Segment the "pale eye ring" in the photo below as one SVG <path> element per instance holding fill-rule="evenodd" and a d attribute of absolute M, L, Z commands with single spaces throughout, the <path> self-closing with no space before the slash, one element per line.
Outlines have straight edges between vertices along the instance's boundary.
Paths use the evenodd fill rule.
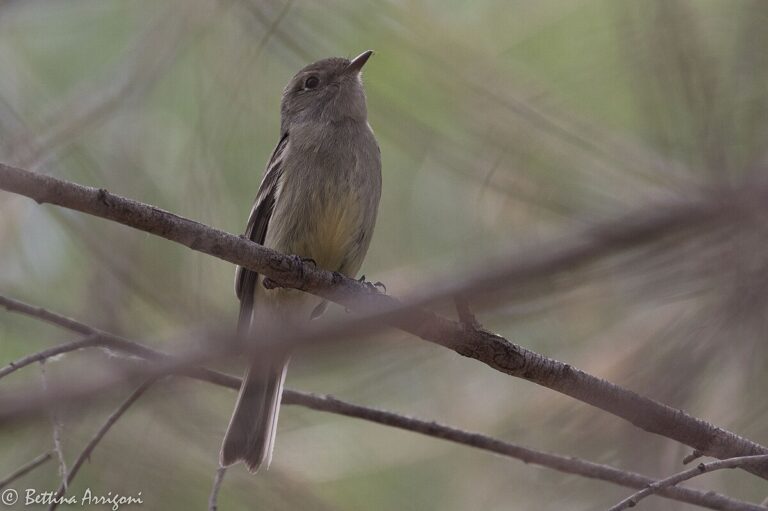
<path fill-rule="evenodd" d="M 314 89 L 318 86 L 320 81 L 318 77 L 313 75 L 306 78 L 306 79 L 304 83 L 304 88 L 307 89 Z"/>

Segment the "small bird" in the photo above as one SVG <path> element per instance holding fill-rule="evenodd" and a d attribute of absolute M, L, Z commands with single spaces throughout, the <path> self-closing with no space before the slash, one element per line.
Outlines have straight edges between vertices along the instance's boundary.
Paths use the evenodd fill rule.
<path fill-rule="evenodd" d="M 381 191 L 381 169 L 380 150 L 367 118 L 366 100 L 360 71 L 374 52 L 367 51 L 352 59 L 330 57 L 304 67 L 290 81 L 282 94 L 280 139 L 267 165 L 244 235 L 251 240 L 285 254 L 296 255 L 324 269 L 354 277 L 359 270 L 370 244 L 376 220 Z M 251 472 L 270 464 L 274 444 L 283 384 L 290 354 L 275 355 L 273 349 L 270 354 L 250 360 L 220 453 L 220 465 L 225 467 L 242 460 Z M 238 333 L 244 337 L 268 325 L 293 325 L 322 314 L 326 304 L 320 298 L 292 289 L 266 289 L 260 275 L 238 266 L 235 279 L 235 292 L 240 301 Z"/>

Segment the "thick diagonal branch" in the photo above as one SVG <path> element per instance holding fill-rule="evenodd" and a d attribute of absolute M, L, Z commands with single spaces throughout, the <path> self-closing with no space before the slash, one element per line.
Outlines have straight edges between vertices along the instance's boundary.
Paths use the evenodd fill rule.
<path fill-rule="evenodd" d="M 372 292 L 363 283 L 303 263 L 297 258 L 284 255 L 244 239 L 157 208 L 115 195 L 103 189 L 96 189 L 0 164 L 0 189 L 28 196 L 40 203 L 50 203 L 104 218 L 151 233 L 221 259 L 258 271 L 280 285 L 304 290 L 359 311 L 371 322 L 386 323 L 480 361 L 501 372 L 528 380 L 570 396 L 620 417 L 647 431 L 679 441 L 712 457 L 725 458 L 768 453 L 766 447 L 658 402 L 517 345 L 498 335 L 482 330 L 472 331 L 455 322 L 423 309 L 423 305 L 455 296 L 470 298 L 499 291 L 512 284 L 524 283 L 560 272 L 691 228 L 732 220 L 765 196 L 765 190 L 756 189 L 685 203 L 677 203 L 599 226 L 559 242 L 523 253 L 498 266 L 472 272 L 462 282 L 429 286 L 430 293 L 402 301 Z M 744 467 L 767 479 L 768 469 Z"/>

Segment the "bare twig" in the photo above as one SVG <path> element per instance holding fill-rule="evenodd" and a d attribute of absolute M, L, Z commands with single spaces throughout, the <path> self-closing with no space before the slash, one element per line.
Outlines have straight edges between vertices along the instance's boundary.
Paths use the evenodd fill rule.
<path fill-rule="evenodd" d="M 768 453 L 766 447 L 667 406 L 512 343 L 503 337 L 483 330 L 467 331 L 459 324 L 420 308 L 431 303 L 459 295 L 474 299 L 499 291 L 513 284 L 529 283 L 668 236 L 705 225 L 710 228 L 741 217 L 751 208 L 762 208 L 766 190 L 760 186 L 711 194 L 705 199 L 654 207 L 592 228 L 573 237 L 523 253 L 489 269 L 472 272 L 466 280 L 425 286 L 430 292 L 401 301 L 390 296 L 371 292 L 358 281 L 302 263 L 298 258 L 283 255 L 247 240 L 184 218 L 151 206 L 117 196 L 105 190 L 99 190 L 0 164 L 0 188 L 30 197 L 41 203 L 47 202 L 115 221 L 175 241 L 193 249 L 257 271 L 283 286 L 301 289 L 365 313 L 355 325 L 370 330 L 370 324 L 386 323 L 480 361 L 497 370 L 547 387 L 614 414 L 647 431 L 677 440 L 710 456 L 720 458 Z M 768 477 L 768 471 L 758 467 L 745 467 L 763 477 Z"/>
<path fill-rule="evenodd" d="M 91 454 L 97 445 L 109 430 L 120 418 L 131 405 L 156 381 L 154 379 L 146 382 L 141 385 L 111 414 L 107 420 L 88 443 L 75 462 L 67 477 L 66 484 L 71 484 L 74 478 L 85 461 L 90 458 Z M 61 498 L 66 491 L 66 486 L 63 482 L 59 487 L 48 510 L 52 511 L 56 509 Z"/>
<path fill-rule="evenodd" d="M 755 465 L 768 463 L 768 455 L 758 455 L 738 457 L 705 463 L 701 463 L 695 467 L 661 480 L 657 481 L 640 491 L 623 500 L 619 503 L 608 510 L 611 511 L 621 511 L 630 507 L 636 506 L 639 501 L 650 495 L 656 494 L 665 489 L 673 487 L 681 482 L 691 479 L 705 473 L 717 470 L 743 467 L 749 465 Z M 759 508 L 766 509 L 759 505 Z"/>
<path fill-rule="evenodd" d="M 226 467 L 219 467 L 216 472 L 211 492 L 209 498 L 208 511 L 218 511 L 218 506 L 217 502 L 218 500 L 218 495 L 226 473 Z"/>
<path fill-rule="evenodd" d="M 567 457 L 536 450 L 501 441 L 481 434 L 463 431 L 456 428 L 350 403 L 325 395 L 320 395 L 285 389 L 282 402 L 287 405 L 296 405 L 320 411 L 346 416 L 418 433 L 463 445 L 480 449 L 563 472 L 604 481 L 631 488 L 643 488 L 655 481 L 643 475 L 571 457 Z M 756 511 L 762 508 L 748 503 L 739 501 L 711 492 L 706 493 L 683 488 L 669 488 L 659 494 L 669 498 L 713 509 L 736 511 Z M 235 390 L 239 389 L 242 380 L 233 376 L 203 368 L 193 368 L 184 375 L 203 381 Z M 154 360 L 168 358 L 167 354 L 155 351 L 132 341 L 123 340 L 123 344 L 116 348 Z M 45 314 L 33 316 L 62 325 L 82 327 L 88 327 L 69 318 L 59 323 L 55 321 L 57 314 L 46 310 Z M 16 311 L 32 310 L 40 312 L 42 309 L 17 302 Z M 103 332 L 102 339 L 107 339 L 110 334 Z"/>
<path fill-rule="evenodd" d="M 30 305 L 20 301 L 5 297 L 0 297 L 0 306 L 4 307 L 8 311 L 20 313 L 28 316 L 35 317 L 45 322 L 85 335 L 89 335 L 97 333 L 96 329 L 85 324 L 59 314 L 51 312 L 41 307 Z"/>
<path fill-rule="evenodd" d="M 58 345 L 24 357 L 10 363 L 4 367 L 0 367 L 0 379 L 17 370 L 36 362 L 41 362 L 64 353 L 70 352 L 89 347 L 96 346 L 102 344 L 100 335 L 96 334 L 92 334 L 82 339 Z"/>
<path fill-rule="evenodd" d="M 41 320 L 59 327 L 88 336 L 81 341 L 59 345 L 28 356 L 14 362 L 2 369 L 3 372 L 12 366 L 21 367 L 26 364 L 26 360 L 36 361 L 40 358 L 47 358 L 48 354 L 54 355 L 82 348 L 76 343 L 81 342 L 90 345 L 111 348 L 143 358 L 159 360 L 167 356 L 144 345 L 96 328 L 76 320 L 40 307 L 32 305 L 0 295 L 0 306 L 9 311 L 18 313 Z M 0 377 L 6 375 L 0 371 Z"/>
<path fill-rule="evenodd" d="M 535 450 L 509 443 L 484 435 L 465 431 L 441 424 L 395 414 L 390 412 L 368 408 L 340 401 L 330 396 L 313 396 L 322 398 L 323 408 L 316 407 L 314 403 L 299 403 L 294 401 L 294 396 L 285 395 L 284 400 L 285 404 L 302 404 L 310 408 L 359 418 L 389 426 L 422 434 L 496 453 L 528 463 L 547 467 L 558 471 L 611 482 L 623 486 L 631 487 L 646 486 L 653 480 L 642 475 L 579 459 Z M 757 511 L 763 508 L 746 502 L 735 502 L 730 498 L 711 492 L 706 493 L 684 488 L 667 488 L 662 491 L 682 490 L 685 494 L 664 493 L 667 497 L 714 509 L 746 510 Z"/>
<path fill-rule="evenodd" d="M 54 450 L 57 456 L 58 464 L 58 471 L 62 481 L 62 485 L 66 490 L 68 472 L 61 439 L 62 435 L 62 425 L 57 406 L 53 406 L 50 410 L 50 417 L 52 425 L 52 430 Z M 48 393 L 48 384 L 45 366 L 46 358 L 40 358 L 40 367 L 41 379 L 44 392 Z"/>
<path fill-rule="evenodd" d="M 171 357 L 165 353 L 153 349 L 145 345 L 93 327 L 73 319 L 40 307 L 35 306 L 0 295 L 0 305 L 10 311 L 20 313 L 81 334 L 93 335 L 96 340 L 94 345 L 105 347 L 148 360 L 159 361 L 167 360 Z M 181 373 L 189 376 L 216 384 L 227 386 L 233 385 L 232 377 L 215 371 L 201 368 L 193 368 Z M 50 348 L 24 358 L 38 359 L 51 352 L 65 352 L 81 348 L 73 342 Z M 238 382 L 235 387 L 239 388 Z"/>
<path fill-rule="evenodd" d="M 39 466 L 45 463 L 53 458 L 53 453 L 49 451 L 40 455 L 28 463 L 22 466 L 4 479 L 0 480 L 0 490 L 1 490 L 19 478 L 25 475 Z"/>

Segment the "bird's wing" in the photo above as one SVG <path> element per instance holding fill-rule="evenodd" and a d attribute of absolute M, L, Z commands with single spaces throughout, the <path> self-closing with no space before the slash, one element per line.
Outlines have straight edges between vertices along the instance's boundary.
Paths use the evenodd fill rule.
<path fill-rule="evenodd" d="M 246 230 L 244 235 L 250 240 L 260 244 L 264 243 L 269 222 L 274 208 L 278 183 L 282 174 L 282 162 L 288 143 L 288 133 L 286 132 L 281 138 L 271 156 L 251 211 Z M 238 331 L 242 332 L 246 331 L 249 325 L 254 302 L 254 293 L 258 276 L 256 272 L 237 266 L 235 281 L 235 292 L 241 303 L 240 308 L 239 326 Z"/>

